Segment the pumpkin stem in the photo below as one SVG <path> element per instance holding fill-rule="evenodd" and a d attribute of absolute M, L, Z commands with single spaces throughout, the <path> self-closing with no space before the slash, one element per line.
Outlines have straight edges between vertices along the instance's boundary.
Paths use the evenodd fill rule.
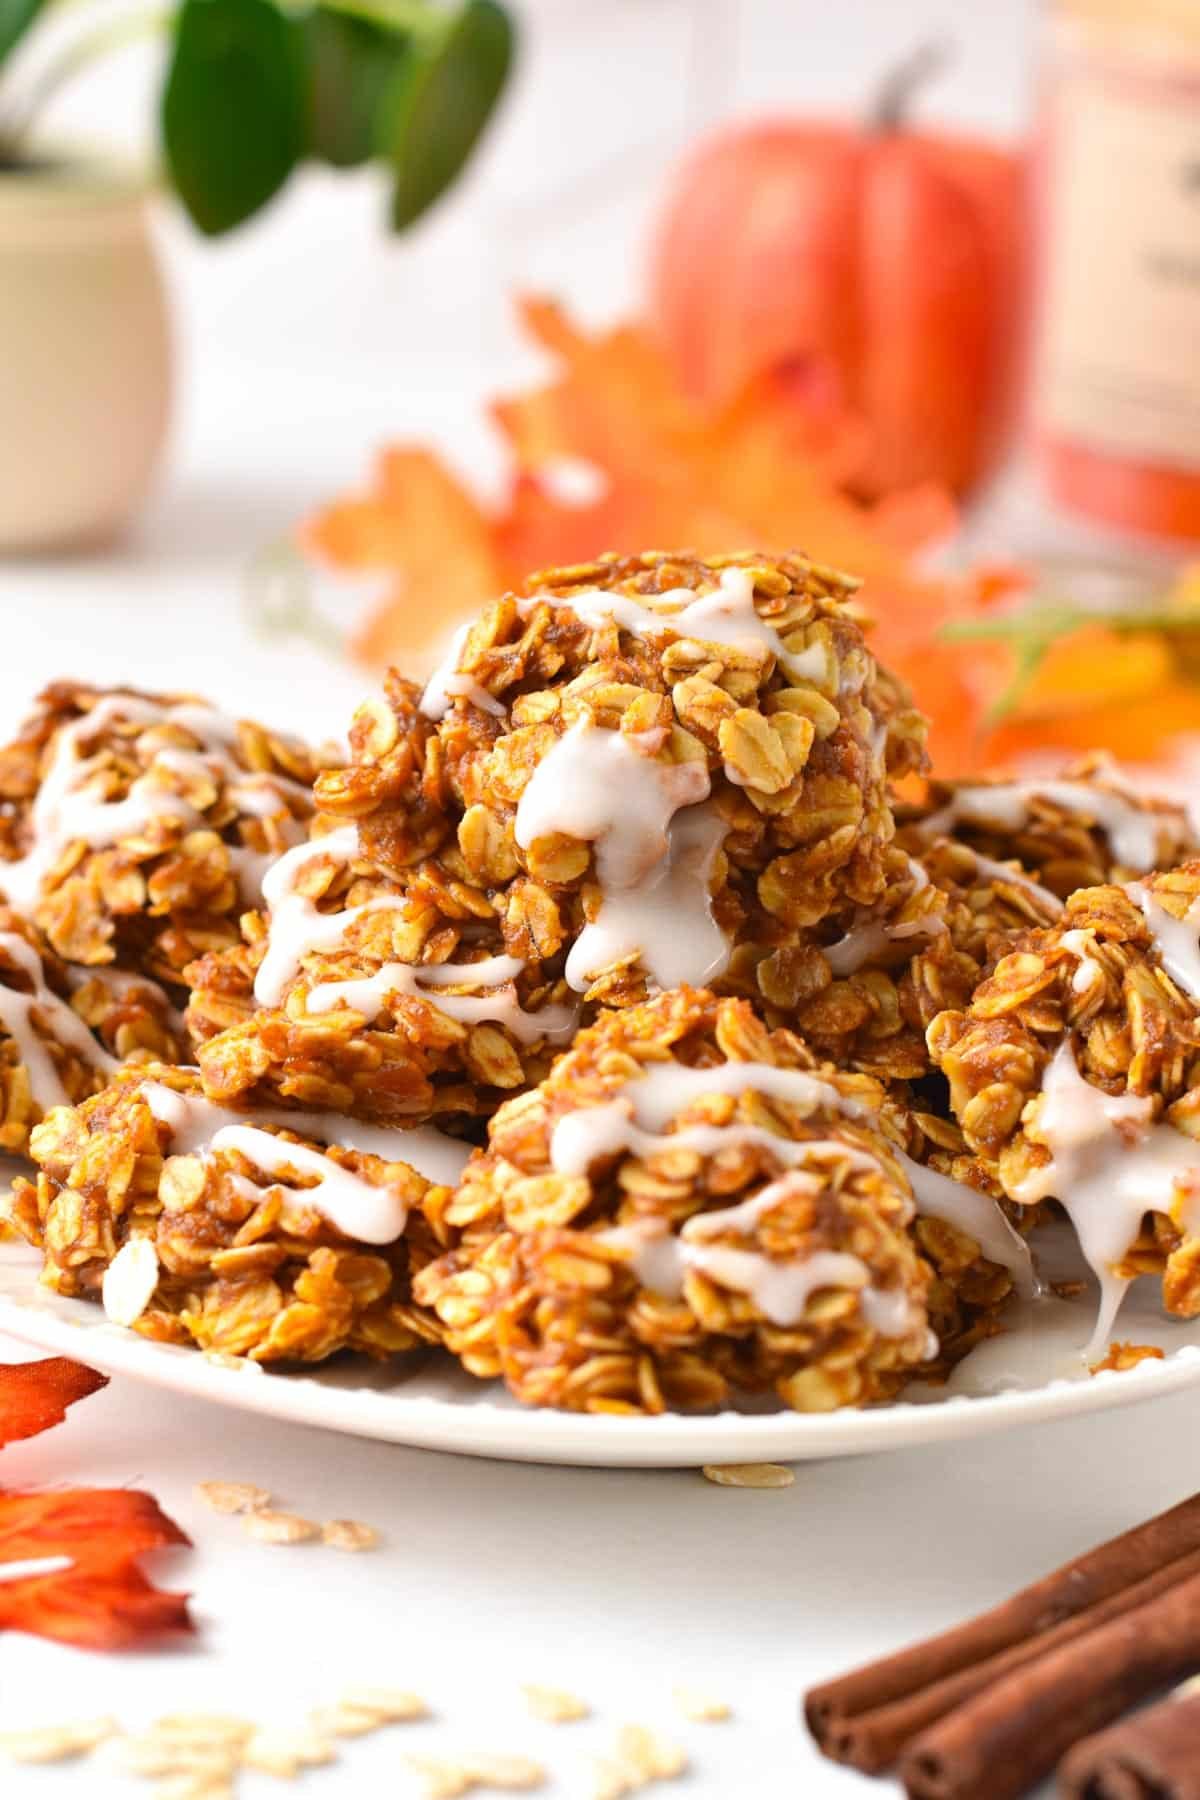
<path fill-rule="evenodd" d="M 874 131 L 882 133 L 899 130 L 906 121 L 912 99 L 917 90 L 947 65 L 951 57 L 953 47 L 947 38 L 927 40 L 894 68 L 884 80 L 869 114 L 869 125 Z"/>

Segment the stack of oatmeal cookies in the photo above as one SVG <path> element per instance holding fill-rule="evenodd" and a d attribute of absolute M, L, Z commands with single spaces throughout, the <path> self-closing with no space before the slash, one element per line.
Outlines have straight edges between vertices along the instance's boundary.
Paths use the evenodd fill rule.
<path fill-rule="evenodd" d="M 56 685 L 0 761 L 0 1142 L 39 1171 L 15 1184 L 11 1222 L 44 1253 L 43 1282 L 151 1338 L 262 1362 L 311 1362 L 345 1350 L 392 1357 L 435 1344 L 528 1403 L 596 1412 L 712 1408 L 763 1390 L 802 1411 L 887 1400 L 914 1377 L 940 1377 L 1034 1288 L 1035 1225 L 1055 1206 L 1067 1209 L 1105 1294 L 1105 1331 L 1128 1279 L 1159 1270 L 1170 1310 L 1200 1312 L 1200 1086 L 1200 860 L 1183 811 L 1130 794 L 1100 765 L 1033 782 L 929 783 L 920 712 L 871 652 L 854 610 L 854 581 L 804 559 L 644 555 L 541 574 L 470 621 L 424 687 L 397 673 L 354 716 L 348 761 L 182 698 Z"/>

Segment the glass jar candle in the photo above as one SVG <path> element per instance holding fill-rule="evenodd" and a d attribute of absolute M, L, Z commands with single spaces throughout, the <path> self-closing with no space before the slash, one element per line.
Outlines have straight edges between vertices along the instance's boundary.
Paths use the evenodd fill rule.
<path fill-rule="evenodd" d="M 1111 525 L 1145 533 L 1200 539 L 1200 0 L 1055 0 L 1050 12 L 1039 152 L 1038 212 L 1040 278 L 1034 421 L 1042 465 L 1052 497 Z"/>

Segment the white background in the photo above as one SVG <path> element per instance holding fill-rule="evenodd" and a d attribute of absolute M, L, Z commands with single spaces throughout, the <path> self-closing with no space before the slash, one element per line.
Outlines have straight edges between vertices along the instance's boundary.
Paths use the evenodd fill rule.
<path fill-rule="evenodd" d="M 89 1656 L 0 1636 L 0 1727 L 114 1711 L 132 1728 L 167 1709 L 241 1710 L 286 1721 L 358 1678 L 418 1687 L 437 1709 L 437 1723 L 348 1745 L 342 1765 L 310 1776 L 309 1791 L 342 1800 L 406 1794 L 405 1748 L 512 1747 L 545 1756 L 564 1795 L 587 1793 L 586 1760 L 629 1718 L 657 1724 L 689 1745 L 696 1771 L 685 1792 L 725 1800 L 754 1795 L 866 1793 L 865 1783 L 817 1762 L 795 1720 L 803 1685 L 960 1617 L 1200 1484 L 1193 1402 L 1187 1398 L 964 1446 L 801 1468 L 790 1491 L 737 1493 L 691 1475 L 573 1471 L 461 1461 L 274 1426 L 119 1381 L 49 1436 L 3 1452 L 3 1483 L 145 1483 L 197 1541 L 194 1553 L 163 1559 L 161 1575 L 193 1590 L 201 1632 L 195 1647 L 169 1655 Z M 11 710 L 54 673 L 207 690 L 226 705 L 318 731 L 343 726 L 364 678 L 311 650 L 262 645 L 246 633 L 239 594 L 246 558 L 323 498 L 361 479 L 380 441 L 431 434 L 482 481 L 495 474 L 495 452 L 479 422 L 481 398 L 527 371 L 503 298 L 519 282 L 563 294 L 590 319 L 610 318 L 636 295 L 639 248 L 672 155 L 690 129 L 762 107 L 860 106 L 887 63 L 931 29 L 959 39 L 959 61 L 922 108 L 927 116 L 1012 132 L 1028 116 L 1033 0 L 579 0 L 524 4 L 526 55 L 520 82 L 486 153 L 451 203 L 416 237 L 391 243 L 381 234 L 383 196 L 372 180 L 306 176 L 260 223 L 220 246 L 198 244 L 165 209 L 159 225 L 178 325 L 179 390 L 169 467 L 137 533 L 103 557 L 0 566 L 0 705 Z M 194 1503 L 193 1483 L 213 1478 L 256 1480 L 304 1514 L 365 1518 L 385 1532 L 385 1547 L 358 1560 L 323 1549 L 264 1549 Z M 94 81 L 55 123 L 134 139 L 153 72 L 135 57 Z M 517 1682 L 558 1681 L 592 1700 L 595 1723 L 552 1730 L 523 1718 Z M 137 1786 L 80 1769 L 3 1774 L 5 1796 L 137 1795 Z M 737 1720 L 717 1727 L 675 1720 L 670 1687 L 691 1679 L 731 1701 Z M 248 1796 L 281 1791 L 257 1777 Z"/>

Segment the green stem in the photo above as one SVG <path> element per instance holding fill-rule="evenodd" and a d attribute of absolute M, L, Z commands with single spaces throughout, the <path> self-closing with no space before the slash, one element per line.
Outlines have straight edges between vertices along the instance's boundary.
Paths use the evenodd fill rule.
<path fill-rule="evenodd" d="M 1119 636 L 1158 634 L 1170 641 L 1173 636 L 1193 637 L 1200 633 L 1200 615 L 1155 607 L 1149 594 L 1145 606 L 1134 606 L 1118 612 L 1043 599 L 1010 612 L 949 621 L 937 633 L 944 642 L 989 642 L 1007 647 L 1014 660 L 1009 681 L 989 709 L 985 723 L 993 727 L 1011 714 L 1023 699 L 1048 654 L 1057 644 L 1088 627 L 1097 627 Z"/>
<path fill-rule="evenodd" d="M 299 639 L 341 656 L 344 651 L 343 635 L 332 622 L 321 616 L 314 603 L 309 568 L 293 541 L 285 538 L 265 545 L 255 554 L 246 570 L 243 593 L 244 612 L 256 635 L 268 639 Z"/>

